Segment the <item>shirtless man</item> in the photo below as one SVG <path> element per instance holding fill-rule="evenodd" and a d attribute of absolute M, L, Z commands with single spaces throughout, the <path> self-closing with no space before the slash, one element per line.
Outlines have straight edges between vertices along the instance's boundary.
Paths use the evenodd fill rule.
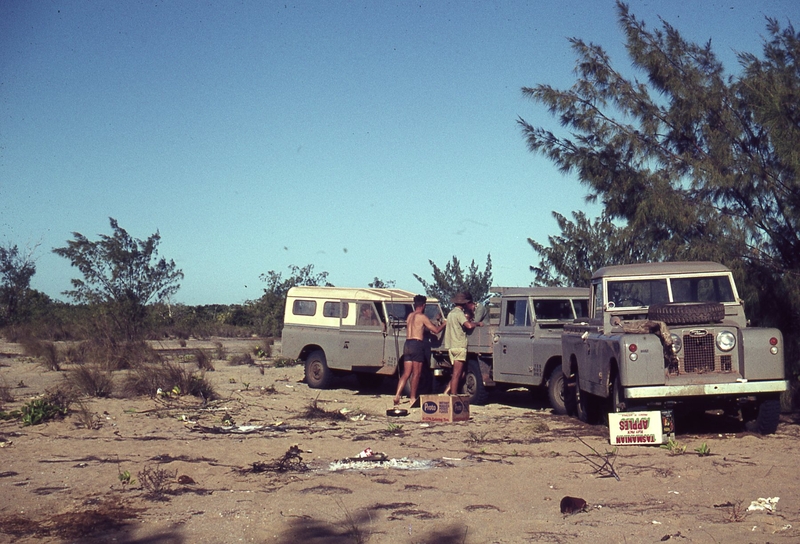
<path fill-rule="evenodd" d="M 414 310 L 407 318 L 407 336 L 404 348 L 404 371 L 399 381 L 397 392 L 394 398 L 394 404 L 399 405 L 402 391 L 410 377 L 411 381 L 411 388 L 410 401 L 412 406 L 418 401 L 417 392 L 423 365 L 427 351 L 425 343 L 425 329 L 436 335 L 447 325 L 444 319 L 439 326 L 434 325 L 424 313 L 427 300 L 424 295 L 416 295 L 414 299 Z"/>

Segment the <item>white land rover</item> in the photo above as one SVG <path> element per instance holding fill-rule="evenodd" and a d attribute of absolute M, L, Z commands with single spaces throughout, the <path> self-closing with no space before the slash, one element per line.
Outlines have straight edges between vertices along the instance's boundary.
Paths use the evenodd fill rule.
<path fill-rule="evenodd" d="M 396 375 L 401 365 L 406 333 L 406 318 L 412 312 L 415 293 L 398 289 L 350 288 L 331 287 L 299 286 L 290 289 L 287 296 L 281 344 L 283 356 L 304 360 L 306 381 L 310 388 L 329 388 L 333 375 L 353 371 L 365 385 L 375 385 L 382 377 Z M 424 314 L 437 323 L 444 315 L 437 299 L 428 299 Z M 431 342 L 437 347 L 439 339 L 434 337 Z"/>

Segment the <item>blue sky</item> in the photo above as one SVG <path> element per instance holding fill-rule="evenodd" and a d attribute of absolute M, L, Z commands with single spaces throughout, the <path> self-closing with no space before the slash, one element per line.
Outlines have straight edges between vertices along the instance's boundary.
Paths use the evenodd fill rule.
<path fill-rule="evenodd" d="M 529 153 L 516 122 L 517 117 L 555 129 L 558 123 L 543 108 L 522 98 L 521 87 L 545 83 L 564 89 L 574 83 L 574 59 L 567 38 L 576 37 L 602 45 L 620 70 L 632 75 L 612 0 L 465 2 L 340 2 L 174 2 L 27 1 L 7 0 L 0 3 L 0 243 L 32 251 L 38 267 L 31 286 L 59 300 L 79 272 L 51 251 L 79 232 L 94 240 L 110 231 L 109 216 L 136 238 L 161 232 L 160 255 L 173 259 L 186 276 L 174 301 L 189 304 L 240 303 L 262 294 L 261 274 L 311 264 L 337 286 L 366 286 L 376 276 L 413 291 L 422 291 L 413 273 L 430 279 L 429 259 L 442 266 L 456 255 L 465 265 L 474 259 L 482 268 L 491 253 L 495 285 L 526 286 L 534 279 L 528 266 L 539 263 L 526 238 L 543 242 L 559 232 L 551 213 L 583 209 L 593 218 L 600 209 L 584 202 L 586 192 L 575 177 L 561 175 L 545 158 Z M 729 71 L 737 70 L 735 51 L 761 52 L 766 16 L 799 23 L 800 5 L 796 0 L 632 1 L 631 11 L 653 29 L 661 17 L 694 41 L 711 43 Z"/>

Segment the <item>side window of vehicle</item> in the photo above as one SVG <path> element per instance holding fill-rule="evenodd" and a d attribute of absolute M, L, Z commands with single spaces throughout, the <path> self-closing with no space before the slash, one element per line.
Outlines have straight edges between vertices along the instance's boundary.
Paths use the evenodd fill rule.
<path fill-rule="evenodd" d="M 604 307 L 604 297 L 603 282 L 598 282 L 593 285 L 594 291 L 594 300 L 593 313 L 592 317 L 596 319 L 601 318 L 603 313 Z"/>
<path fill-rule="evenodd" d="M 504 324 L 507 326 L 514 326 L 521 327 L 530 325 L 529 315 L 527 311 L 527 300 L 509 300 L 506 304 L 506 314 L 504 320 Z"/>
<path fill-rule="evenodd" d="M 573 305 L 575 312 L 576 317 L 578 318 L 589 317 L 588 300 L 580 299 L 573 299 Z"/>
<path fill-rule="evenodd" d="M 326 317 L 340 318 L 345 319 L 348 315 L 349 304 L 329 301 L 324 303 L 323 310 L 323 316 Z"/>
<path fill-rule="evenodd" d="M 362 326 L 380 326 L 381 323 L 373 303 L 362 302 L 358 304 L 358 310 L 357 325 Z"/>
<path fill-rule="evenodd" d="M 316 307 L 317 303 L 313 300 L 301 300 L 299 299 L 294 301 L 292 311 L 294 315 L 309 316 L 314 316 L 316 312 Z"/>
<path fill-rule="evenodd" d="M 571 304 L 569 300 L 535 300 L 534 305 L 535 314 L 538 320 L 548 320 L 573 321 L 573 312 Z"/>

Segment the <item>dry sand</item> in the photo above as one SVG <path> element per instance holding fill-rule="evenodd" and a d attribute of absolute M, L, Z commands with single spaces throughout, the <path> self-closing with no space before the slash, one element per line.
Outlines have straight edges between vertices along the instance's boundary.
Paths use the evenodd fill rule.
<path fill-rule="evenodd" d="M 677 441 L 687 449 L 682 455 L 655 446 L 625 446 L 609 457 L 608 429 L 552 414 L 545 401 L 519 389 L 495 395 L 488 406 L 473 406 L 469 422 L 422 424 L 418 408 L 404 418 L 387 418 L 393 393 L 390 382 L 378 391 L 362 392 L 353 378 L 337 379 L 332 390 L 310 390 L 303 382 L 303 367 L 273 368 L 267 359 L 254 366 L 232 366 L 215 359 L 215 371 L 206 373 L 222 399 L 204 405 L 194 397 L 85 400 L 86 411 L 40 425 L 23 427 L 16 421 L 0 421 L 0 542 L 118 542 L 125 543 L 330 542 L 413 543 L 620 542 L 787 543 L 800 541 L 797 418 L 785 413 L 777 434 L 765 437 L 746 433 L 736 420 L 709 414 L 678 431 Z M 46 371 L 13 344 L 0 344 L 0 381 L 15 399 L 2 409 L 14 410 L 61 382 L 64 372 Z M 355 456 L 368 447 L 396 462 L 332 471 L 332 463 Z M 586 500 L 586 510 L 565 516 L 559 509 L 565 495 Z M 753 500 L 778 497 L 775 512 L 746 510 Z M 229 354 L 251 350 L 257 341 L 224 341 Z M 226 424 L 257 426 L 245 434 L 219 431 Z M 611 460 L 619 481 L 592 465 Z M 705 442 L 712 454 L 703 458 L 693 451 Z M 215 343 L 191 341 L 188 347 L 212 348 Z M 97 429 L 85 428 L 90 414 L 98 422 Z M 127 471 L 133 481 L 124 485 L 119 475 Z"/>

